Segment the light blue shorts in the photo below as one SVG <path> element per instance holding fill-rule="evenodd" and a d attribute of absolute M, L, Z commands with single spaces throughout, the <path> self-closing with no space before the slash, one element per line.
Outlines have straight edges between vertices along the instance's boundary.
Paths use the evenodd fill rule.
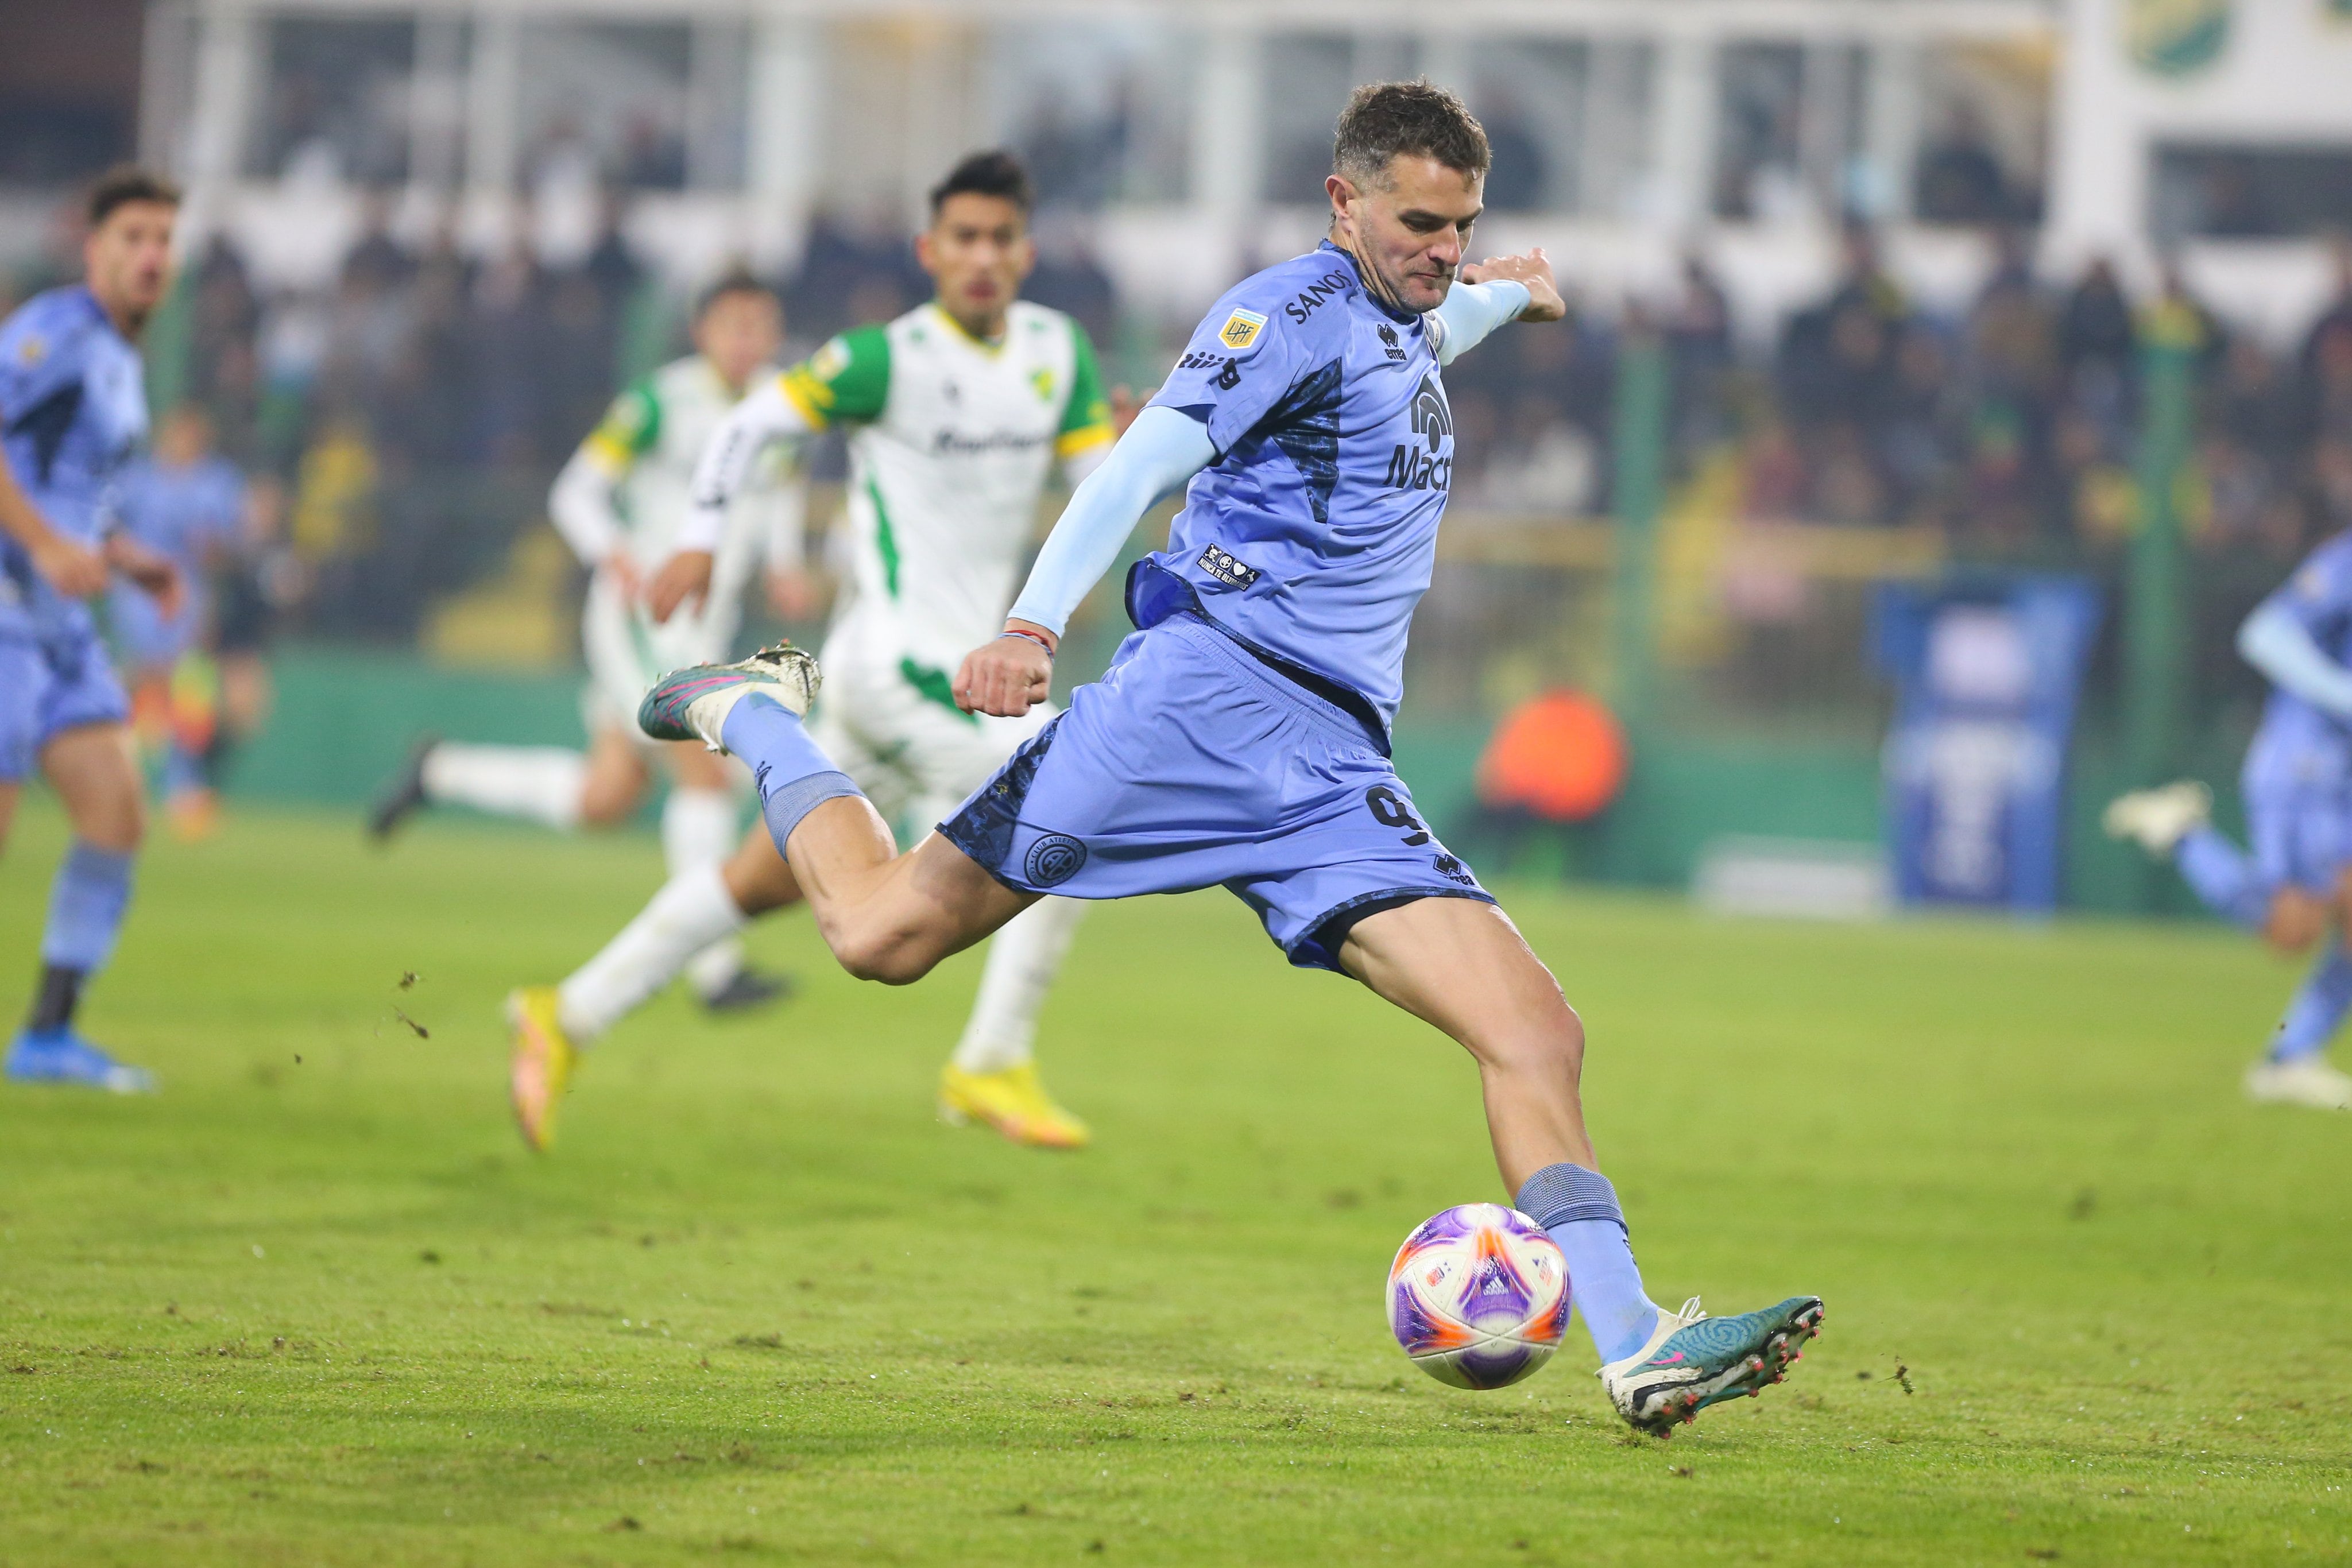
<path fill-rule="evenodd" d="M 86 725 L 123 722 L 130 713 L 126 695 L 110 662 L 106 645 L 85 617 L 77 624 L 34 633 L 16 626 L 0 626 L 0 783 L 20 780 L 31 771 L 40 749 L 62 731 Z"/>
<path fill-rule="evenodd" d="M 2294 885 L 2322 895 L 2332 894 L 2342 873 L 2352 865 L 2352 789 L 2305 783 L 2288 786 L 2273 785 L 2246 790 L 2242 798 L 2251 851 L 2263 884 L 2273 888 Z"/>
<path fill-rule="evenodd" d="M 1102 681 L 1076 689 L 1068 710 L 1030 740 L 940 831 L 1010 888 L 1089 900 L 1225 886 L 1255 910 L 1269 936 L 1298 967 L 1338 969 L 1336 952 L 1354 922 L 1381 910 L 1433 895 L 1494 902 L 1466 866 L 1434 838 L 1389 761 L 1356 718 L 1276 673 L 1196 616 L 1179 616 L 1128 638 Z"/>

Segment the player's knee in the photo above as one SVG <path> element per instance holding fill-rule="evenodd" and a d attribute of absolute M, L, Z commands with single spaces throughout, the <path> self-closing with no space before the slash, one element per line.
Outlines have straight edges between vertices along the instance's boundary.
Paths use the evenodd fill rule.
<path fill-rule="evenodd" d="M 2284 891 L 2273 900 L 2262 935 L 2272 946 L 2284 953 L 2298 953 L 2308 947 L 2320 934 L 2327 920 L 2327 907 L 2316 899 Z"/>
<path fill-rule="evenodd" d="M 1476 1053 L 1508 1072 L 1548 1080 L 1574 1082 L 1580 1079 L 1584 1052 L 1584 1033 L 1580 1019 L 1563 999 L 1516 1019 L 1511 1027 L 1498 1031 Z"/>
<path fill-rule="evenodd" d="M 828 935 L 837 960 L 853 977 L 892 986 L 908 985 L 924 977 L 936 964 L 939 954 L 914 933 L 887 927 Z"/>
<path fill-rule="evenodd" d="M 598 829 L 611 828 L 619 825 L 633 814 L 635 802 L 631 792 L 596 789 L 593 788 L 584 791 L 581 799 L 580 821 L 583 826 Z"/>

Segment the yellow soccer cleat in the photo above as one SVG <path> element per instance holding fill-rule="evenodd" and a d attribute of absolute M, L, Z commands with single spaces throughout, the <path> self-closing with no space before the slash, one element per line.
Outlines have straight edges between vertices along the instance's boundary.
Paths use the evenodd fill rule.
<path fill-rule="evenodd" d="M 983 1074 L 965 1071 L 950 1062 L 941 1071 L 939 1104 L 941 1119 L 958 1126 L 977 1119 L 1013 1141 L 1036 1147 L 1070 1150 L 1085 1147 L 1092 1137 L 1085 1124 L 1055 1103 L 1039 1081 L 1033 1062 Z"/>
<path fill-rule="evenodd" d="M 525 1142 L 535 1151 L 544 1152 L 552 1142 L 557 1113 L 577 1056 L 561 1024 L 557 990 L 551 986 L 522 987 L 509 993 L 506 1006 L 511 1038 L 510 1096 L 518 1124 Z"/>

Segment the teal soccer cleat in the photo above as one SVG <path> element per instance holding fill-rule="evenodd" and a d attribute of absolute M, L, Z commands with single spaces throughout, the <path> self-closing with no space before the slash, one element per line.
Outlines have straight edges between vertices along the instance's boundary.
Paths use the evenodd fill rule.
<path fill-rule="evenodd" d="M 1694 1421 L 1699 1410 L 1730 1398 L 1755 1396 L 1766 1385 L 1784 1380 L 1789 1366 L 1802 1355 L 1799 1346 L 1819 1333 L 1825 1309 L 1818 1297 L 1799 1295 L 1765 1309 L 1728 1317 L 1708 1318 L 1694 1297 L 1677 1312 L 1664 1312 L 1649 1342 L 1637 1354 L 1601 1367 L 1597 1373 L 1620 1415 L 1638 1430 L 1656 1435 L 1668 1435 L 1675 1425 Z"/>
<path fill-rule="evenodd" d="M 667 741 L 701 740 L 713 751 L 725 751 L 721 735 L 726 718 L 740 699 L 754 694 L 767 696 L 797 716 L 805 716 L 823 680 L 815 659 L 804 651 L 781 642 L 734 664 L 690 666 L 662 676 L 644 697 L 636 716 L 641 729 L 652 738 Z"/>

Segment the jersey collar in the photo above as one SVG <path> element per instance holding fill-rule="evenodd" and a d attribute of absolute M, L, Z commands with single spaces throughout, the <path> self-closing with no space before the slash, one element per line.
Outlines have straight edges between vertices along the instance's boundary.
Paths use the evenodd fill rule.
<path fill-rule="evenodd" d="M 1318 250 L 1331 252 L 1339 257 L 1354 277 L 1361 297 L 1388 318 L 1402 324 L 1420 325 L 1423 321 L 1423 315 L 1391 306 L 1367 284 L 1357 257 L 1326 237 L 1318 246 Z"/>
<path fill-rule="evenodd" d="M 1003 339 L 992 341 L 975 336 L 934 299 L 926 302 L 926 308 L 950 331 L 954 338 L 991 357 L 1001 354 L 1012 336 L 1010 311 L 1008 307 L 1006 331 Z"/>
<path fill-rule="evenodd" d="M 76 306 L 86 314 L 91 321 L 106 332 L 121 340 L 122 336 L 116 327 L 111 318 L 86 283 L 70 285 L 67 293 Z"/>

